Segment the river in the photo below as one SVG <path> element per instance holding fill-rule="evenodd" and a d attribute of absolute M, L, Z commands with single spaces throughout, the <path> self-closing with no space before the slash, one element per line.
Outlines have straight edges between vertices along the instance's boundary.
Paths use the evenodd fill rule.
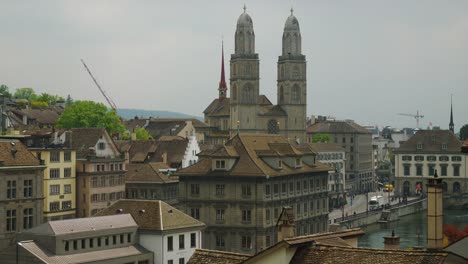
<path fill-rule="evenodd" d="M 415 246 L 420 246 L 424 247 L 426 244 L 426 228 L 427 224 L 426 211 L 424 211 L 419 213 L 405 216 L 400 218 L 400 220 L 384 224 L 373 224 L 361 229 L 367 233 L 361 237 L 358 242 L 359 247 L 382 248 L 384 247 L 383 241 L 384 241 L 383 237 L 391 235 L 392 230 L 395 230 L 395 235 L 400 236 L 400 248 L 403 249 Z M 449 224 L 463 226 L 468 226 L 468 210 L 444 210 L 444 224 Z"/>

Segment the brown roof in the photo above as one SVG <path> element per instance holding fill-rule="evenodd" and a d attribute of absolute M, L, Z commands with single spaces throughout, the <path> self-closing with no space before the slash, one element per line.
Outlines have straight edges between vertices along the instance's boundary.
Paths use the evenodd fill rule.
<path fill-rule="evenodd" d="M 182 140 L 159 141 L 155 151 L 154 156 L 149 159 L 149 161 L 154 162 L 162 162 L 164 153 L 168 154 L 167 155 L 167 164 L 171 167 L 180 167 L 183 158 L 185 154 L 185 150 L 187 149 L 188 139 Z"/>
<path fill-rule="evenodd" d="M 133 118 L 135 119 L 126 120 L 124 123 L 125 126 L 128 131 L 133 132 L 134 132 L 136 128 L 143 128 L 146 123 L 148 119 L 147 119 Z"/>
<path fill-rule="evenodd" d="M 131 162 L 140 162 L 140 163 L 144 162 L 149 158 L 147 157 L 153 155 L 156 149 L 158 144 L 156 141 L 152 140 L 147 140 L 149 141 L 132 141 L 130 147 L 128 148 L 129 160 Z"/>
<path fill-rule="evenodd" d="M 371 132 L 365 128 L 351 121 L 325 121 L 321 122 L 318 122 L 314 124 L 307 127 L 306 132 L 309 133 L 350 133 L 367 134 L 371 134 Z"/>
<path fill-rule="evenodd" d="M 212 170 L 211 158 L 216 158 L 215 154 L 211 157 L 211 153 L 204 153 L 204 159 L 193 165 L 178 171 L 177 174 L 181 176 L 185 175 L 196 176 L 200 175 L 207 176 L 227 175 L 244 176 L 264 176 L 268 175 L 272 177 L 276 176 L 312 172 L 324 172 L 329 170 L 328 166 L 318 163 L 315 165 L 308 165 L 304 163 L 299 168 L 291 167 L 284 164 L 280 170 L 270 167 L 257 153 L 264 151 L 274 151 L 283 156 L 293 155 L 302 155 L 303 153 L 291 146 L 286 139 L 278 135 L 256 134 L 240 134 L 229 140 L 225 145 L 233 148 L 239 157 L 231 170 L 227 171 Z"/>
<path fill-rule="evenodd" d="M 76 155 L 77 159 L 81 158 L 85 158 L 89 153 L 89 148 L 95 146 L 99 139 L 105 133 L 105 128 L 72 128 L 70 131 L 72 132 L 71 136 L 72 138 L 71 142 L 72 148 L 76 150 Z"/>
<path fill-rule="evenodd" d="M 222 98 L 220 99 L 218 98 L 213 100 L 211 104 L 203 111 L 204 114 L 210 116 L 229 116 L 230 114 L 230 99 L 228 98 Z"/>
<path fill-rule="evenodd" d="M 25 115 L 30 119 L 34 119 L 39 124 L 43 124 L 50 125 L 55 124 L 61 113 L 62 112 L 56 109 L 23 109 L 19 110 L 13 109 L 14 110 L 10 110 L 16 115 L 20 117 L 24 115 Z"/>
<path fill-rule="evenodd" d="M 345 150 L 342 145 L 333 143 L 308 143 L 317 153 L 324 152 L 345 152 Z"/>
<path fill-rule="evenodd" d="M 297 245 L 311 242 L 320 240 L 322 241 L 326 239 L 337 238 L 341 238 L 364 235 L 365 232 L 361 229 L 359 228 L 355 228 L 353 229 L 343 230 L 335 232 L 331 232 L 321 233 L 315 234 L 284 239 L 285 242 L 289 245 Z"/>
<path fill-rule="evenodd" d="M 24 144 L 17 140 L 5 140 L 1 139 L 0 142 L 0 162 L 0 166 L 35 166 L 40 165 L 39 160 L 28 150 Z"/>
<path fill-rule="evenodd" d="M 321 245 L 317 246 L 311 245 L 309 246 L 301 247 L 295 252 L 294 256 L 290 262 L 292 264 L 322 264 L 343 263 L 354 264 L 368 263 L 391 264 L 415 264 L 419 263 L 424 264 L 430 264 L 443 263 L 449 254 L 443 253 L 423 251 L 384 250 L 380 249 L 356 248 Z"/>
<path fill-rule="evenodd" d="M 394 153 L 406 153 L 410 152 L 413 153 L 417 152 L 432 153 L 460 153 L 461 148 L 462 144 L 459 140 L 451 131 L 447 130 L 418 130 L 416 134 L 400 145 L 400 148 L 396 149 Z M 417 146 L 418 144 L 422 144 L 422 149 L 418 151 Z M 447 149 L 445 150 L 442 148 L 443 144 L 447 144 Z"/>
<path fill-rule="evenodd" d="M 212 264 L 236 264 L 241 263 L 245 260 L 250 257 L 249 255 L 229 252 L 212 250 L 202 249 L 196 249 L 194 253 L 190 259 L 187 264 L 197 264 L 201 263 Z"/>
<path fill-rule="evenodd" d="M 177 182 L 177 180 L 172 179 L 167 176 L 163 173 L 159 172 L 159 169 L 168 169 L 169 167 L 164 163 L 144 163 L 140 164 L 129 164 L 125 167 L 127 168 L 126 175 L 126 182 L 134 183 L 136 182 L 143 183 L 141 182 L 154 183 L 162 183 Z"/>
<path fill-rule="evenodd" d="M 265 105 L 261 107 L 260 108 L 260 113 L 258 114 L 265 116 L 287 116 L 287 114 L 286 112 L 281 106 L 277 105 Z"/>
<path fill-rule="evenodd" d="M 149 230 L 158 230 L 156 231 L 171 230 L 185 228 L 204 228 L 205 224 L 197 220 L 173 207 L 162 201 L 156 200 L 145 200 L 121 199 L 107 208 L 98 212 L 98 215 L 109 215 L 124 214 L 128 213 L 132 215 L 140 229 Z"/>

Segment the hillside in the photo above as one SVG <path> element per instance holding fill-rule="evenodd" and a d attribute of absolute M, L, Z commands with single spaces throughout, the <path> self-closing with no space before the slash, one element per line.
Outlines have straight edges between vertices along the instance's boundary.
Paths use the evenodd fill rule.
<path fill-rule="evenodd" d="M 140 118 L 147 118 L 151 117 L 156 118 L 195 118 L 200 120 L 204 120 L 201 117 L 197 116 L 190 115 L 177 112 L 154 110 L 133 109 L 119 108 L 117 111 L 118 115 L 125 119 L 132 119 L 136 116 Z"/>

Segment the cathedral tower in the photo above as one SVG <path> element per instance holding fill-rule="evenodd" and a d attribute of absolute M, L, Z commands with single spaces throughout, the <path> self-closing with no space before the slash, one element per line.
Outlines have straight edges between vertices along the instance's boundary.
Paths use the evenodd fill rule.
<path fill-rule="evenodd" d="M 258 54 L 255 53 L 255 36 L 253 28 L 253 23 L 251 18 L 246 12 L 246 8 L 244 5 L 244 12 L 238 17 L 235 35 L 235 53 L 231 55 L 230 68 L 230 120 L 231 136 L 238 132 L 247 132 L 254 133 L 256 130 L 258 109 L 259 85 L 259 63 Z"/>
<path fill-rule="evenodd" d="M 305 142 L 306 116 L 306 99 L 307 95 L 306 74 L 306 61 L 305 57 L 301 52 L 301 37 L 299 25 L 297 18 L 293 14 L 293 9 L 291 9 L 291 15 L 287 18 L 284 29 L 282 40 L 282 55 L 279 57 L 277 69 L 278 73 L 277 89 L 278 105 L 284 109 L 288 117 L 285 125 L 284 132 L 279 132 L 287 138 L 294 139 L 298 139 L 302 142 Z"/>

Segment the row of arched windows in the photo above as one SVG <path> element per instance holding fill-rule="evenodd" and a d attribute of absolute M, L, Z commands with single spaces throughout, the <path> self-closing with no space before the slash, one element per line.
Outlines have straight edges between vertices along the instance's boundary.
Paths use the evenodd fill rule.
<path fill-rule="evenodd" d="M 300 101 L 301 91 L 300 87 L 296 84 L 291 89 L 291 102 L 295 103 L 299 103 Z M 279 96 L 279 103 L 286 103 L 285 100 L 285 90 L 282 85 L 281 87 L 280 85 Z"/>

